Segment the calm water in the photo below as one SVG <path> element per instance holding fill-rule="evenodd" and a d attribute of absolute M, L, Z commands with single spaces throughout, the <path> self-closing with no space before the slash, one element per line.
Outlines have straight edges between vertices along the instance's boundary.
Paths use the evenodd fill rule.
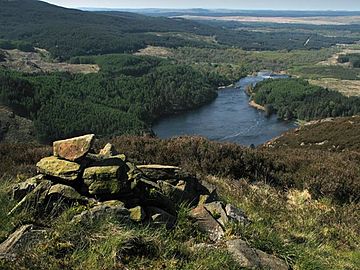
<path fill-rule="evenodd" d="M 244 90 L 247 85 L 254 84 L 265 79 L 269 78 L 269 73 L 260 73 L 256 76 L 251 76 L 241 79 L 234 88 L 229 88 L 219 91 L 219 95 L 215 101 L 199 109 L 170 117 L 161 120 L 152 127 L 159 138 L 168 138 L 183 135 L 198 135 L 206 137 L 212 140 L 233 142 L 245 145 L 257 145 L 262 144 L 290 129 L 296 126 L 293 122 L 288 122 L 277 120 L 276 116 L 266 118 L 263 112 L 257 110 L 248 105 L 249 99 Z M 285 76 L 281 76 L 277 75 L 272 77 L 280 78 Z"/>

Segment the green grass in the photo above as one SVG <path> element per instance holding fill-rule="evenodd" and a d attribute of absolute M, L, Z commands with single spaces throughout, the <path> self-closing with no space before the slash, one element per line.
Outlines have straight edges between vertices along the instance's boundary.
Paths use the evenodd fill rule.
<path fill-rule="evenodd" d="M 249 185 L 246 181 L 235 182 L 228 179 L 212 177 L 209 181 L 216 184 L 219 188 L 220 193 L 227 201 L 231 202 L 244 210 L 253 222 L 247 226 L 234 226 L 229 228 L 232 234 L 239 235 L 256 247 L 285 259 L 294 269 L 331 269 L 335 270 L 346 269 L 356 269 L 360 263 L 360 237 L 358 229 L 360 225 L 359 216 L 360 204 L 337 205 L 326 199 L 316 200 L 307 195 L 309 193 L 295 190 L 284 192 L 278 191 L 264 184 L 256 185 Z"/>
<path fill-rule="evenodd" d="M 240 269 L 237 264 L 226 250 L 213 247 L 198 248 L 194 246 L 208 238 L 197 230 L 188 214 L 188 208 L 182 206 L 176 226 L 171 232 L 164 227 L 153 227 L 149 225 L 133 224 L 125 221 L 121 221 L 110 218 L 84 224 L 74 224 L 70 222 L 72 217 L 83 210 L 82 208 L 72 208 L 57 219 L 52 221 L 52 230 L 49 236 L 44 241 L 25 253 L 15 262 L 10 263 L 2 262 L 5 269 L 117 269 L 215 269 L 225 268 L 230 269 Z"/>

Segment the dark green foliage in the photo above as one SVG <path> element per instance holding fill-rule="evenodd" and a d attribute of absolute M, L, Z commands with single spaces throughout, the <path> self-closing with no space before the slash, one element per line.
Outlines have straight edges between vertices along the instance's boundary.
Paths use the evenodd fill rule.
<path fill-rule="evenodd" d="M 156 18 L 123 12 L 102 14 L 62 8 L 54 6 L 44 2 L 32 0 L 16 1 L 0 0 L 0 38 L 5 38 L 11 40 L 22 40 L 30 42 L 35 45 L 49 50 L 53 56 L 62 59 L 66 59 L 72 56 L 83 55 L 91 55 L 120 52 L 133 52 L 148 45 L 154 45 L 172 47 L 189 45 L 196 46 L 205 46 L 204 42 L 196 41 L 190 41 L 176 36 L 168 37 L 149 33 L 152 32 L 190 32 L 199 31 L 203 28 L 207 29 L 208 27 L 194 22 L 182 20 L 176 20 L 164 18 Z M 21 16 L 17 15 L 21 12 Z"/>
<path fill-rule="evenodd" d="M 279 118 L 286 119 L 293 119 L 310 120 L 329 117 L 346 116 L 352 116 L 360 113 L 360 97 L 346 97 L 338 92 L 333 91 L 317 86 L 310 85 L 307 81 L 299 79 L 279 79 L 277 80 L 270 80 L 258 83 L 254 89 L 253 94 L 254 101 L 261 105 L 271 105 L 273 109 L 277 114 Z"/>
<path fill-rule="evenodd" d="M 19 114 L 34 120 L 38 136 L 42 141 L 48 142 L 61 138 L 69 137 L 87 133 L 95 133 L 100 136 L 105 136 L 127 134 L 141 134 L 149 129 L 149 125 L 156 119 L 165 115 L 194 108 L 212 100 L 216 96 L 216 92 L 208 82 L 207 78 L 189 67 L 183 66 L 176 66 L 156 58 L 125 55 L 107 55 L 90 58 L 76 58 L 80 61 L 89 61 L 98 63 L 103 71 L 97 74 L 81 74 L 73 75 L 65 73 L 42 75 L 26 75 L 0 69 L 0 102 L 12 108 Z"/>
<path fill-rule="evenodd" d="M 338 62 L 341 63 L 350 63 L 352 67 L 356 68 L 360 68 L 360 54 L 346 54 L 348 55 L 343 55 L 338 58 Z"/>
<path fill-rule="evenodd" d="M 24 52 L 34 52 L 35 50 L 33 46 L 29 43 L 24 41 L 16 41 L 4 40 L 0 39 L 0 49 L 8 50 L 17 49 Z"/>

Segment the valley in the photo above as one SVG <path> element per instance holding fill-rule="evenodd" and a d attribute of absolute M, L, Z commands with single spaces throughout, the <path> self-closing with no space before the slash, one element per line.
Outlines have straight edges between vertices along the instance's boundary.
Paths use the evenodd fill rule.
<path fill-rule="evenodd" d="M 71 9 L 35 0 L 0 0 L 0 269 L 13 270 L 71 269 L 75 270 L 122 269 L 216 270 L 220 269 L 357 270 L 360 263 L 360 46 L 359 11 L 311 11 L 172 9 Z"/>

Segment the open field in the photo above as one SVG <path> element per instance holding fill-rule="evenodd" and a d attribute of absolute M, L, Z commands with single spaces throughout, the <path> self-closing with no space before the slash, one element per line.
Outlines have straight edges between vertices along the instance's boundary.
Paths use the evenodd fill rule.
<path fill-rule="evenodd" d="M 314 80 L 308 80 L 311 84 L 334 90 L 341 92 L 343 95 L 348 96 L 360 96 L 360 80 L 343 80 L 332 78 L 320 78 L 322 79 Z"/>
<path fill-rule="evenodd" d="M 50 72 L 59 72 L 82 73 L 86 74 L 91 73 L 97 73 L 100 69 L 98 65 L 80 64 L 74 64 L 54 62 L 50 62 L 50 55 L 46 50 L 37 48 L 35 52 L 23 52 L 16 49 L 14 50 L 2 50 L 5 54 L 5 62 L 0 62 L 0 66 L 23 72 L 29 73 Z"/>
<path fill-rule="evenodd" d="M 182 15 L 181 18 L 196 20 L 208 20 L 229 21 L 244 22 L 248 22 L 255 23 L 253 22 L 266 23 L 275 23 L 298 24 L 302 24 L 325 25 L 339 25 L 356 24 L 360 23 L 360 16 L 338 16 L 330 17 L 326 16 L 322 17 L 265 17 L 240 16 L 224 16 L 220 17 L 212 16 L 202 16 Z"/>

